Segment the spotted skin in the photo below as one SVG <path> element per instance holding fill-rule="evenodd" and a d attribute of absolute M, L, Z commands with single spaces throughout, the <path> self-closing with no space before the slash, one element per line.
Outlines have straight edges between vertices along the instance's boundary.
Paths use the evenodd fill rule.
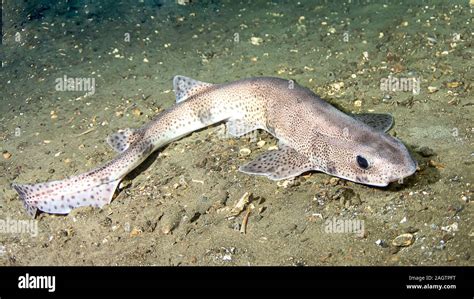
<path fill-rule="evenodd" d="M 133 143 L 142 137 L 141 131 L 128 128 L 127 129 L 121 130 L 111 135 L 107 138 L 107 142 L 116 152 L 121 153 L 128 149 L 129 145 Z"/>
<path fill-rule="evenodd" d="M 390 129 L 393 125 L 394 122 L 392 116 L 388 114 L 378 114 L 370 113 L 364 114 L 366 113 L 362 114 L 358 114 L 350 115 L 351 116 L 358 120 L 375 129 L 378 130 L 386 132 L 390 130 Z"/>
<path fill-rule="evenodd" d="M 240 168 L 242 172 L 257 175 L 263 175 L 275 180 L 293 177 L 310 170 L 315 170 L 363 184 L 381 186 L 413 174 L 416 168 L 416 163 L 402 143 L 384 132 L 392 119 L 385 117 L 361 117 L 361 121 L 338 110 L 307 89 L 284 79 L 265 77 L 253 78 L 217 85 L 202 82 L 182 76 L 176 76 L 173 81 L 177 104 L 156 116 L 152 121 L 138 129 L 127 129 L 111 135 L 106 141 L 119 153 L 114 159 L 95 169 L 63 180 L 29 185 L 12 184 L 30 214 L 35 215 L 38 210 L 49 213 L 66 214 L 75 208 L 83 206 L 102 207 L 110 202 L 117 186 L 122 178 L 140 164 L 155 150 L 192 132 L 219 122 L 226 122 L 231 135 L 240 136 L 256 129 L 264 129 L 280 140 L 280 150 L 266 153 Z M 357 165 L 357 156 L 365 157 L 369 166 L 366 170 Z"/>
<path fill-rule="evenodd" d="M 290 178 L 297 176 L 304 172 L 312 170 L 312 164 L 309 158 L 299 153 L 291 147 L 283 146 L 278 150 L 274 150 L 266 152 L 257 157 L 254 161 L 248 163 L 240 167 L 240 171 L 250 174 L 257 175 L 264 175 L 274 180 L 278 180 Z"/>

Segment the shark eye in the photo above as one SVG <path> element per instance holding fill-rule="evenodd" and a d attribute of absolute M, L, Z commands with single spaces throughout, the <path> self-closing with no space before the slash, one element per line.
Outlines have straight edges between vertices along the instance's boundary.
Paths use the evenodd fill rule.
<path fill-rule="evenodd" d="M 369 166 L 369 164 L 367 160 L 363 157 L 358 155 L 356 158 L 357 163 L 359 167 L 363 169 L 367 169 Z"/>

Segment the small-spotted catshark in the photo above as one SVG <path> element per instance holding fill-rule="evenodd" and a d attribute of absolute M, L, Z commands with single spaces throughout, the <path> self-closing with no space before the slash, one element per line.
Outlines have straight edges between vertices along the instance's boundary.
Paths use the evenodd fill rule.
<path fill-rule="evenodd" d="M 35 215 L 38 209 L 44 212 L 58 214 L 68 214 L 72 209 L 82 206 L 102 207 L 111 201 L 117 185 L 127 174 L 140 164 L 155 150 L 192 132 L 220 122 L 226 122 L 228 133 L 238 137 L 257 129 L 264 129 L 279 140 L 279 149 L 263 153 L 253 161 L 240 167 L 240 171 L 249 174 L 266 176 L 273 180 L 287 179 L 314 170 L 359 183 L 376 186 L 383 186 L 411 175 L 415 172 L 417 165 L 404 145 L 397 139 L 385 133 L 393 124 L 392 116 L 385 114 L 365 114 L 347 115 L 321 99 L 310 90 L 301 86 L 290 80 L 268 77 L 251 78 L 223 84 L 209 84 L 181 76 L 175 76 L 173 82 L 177 104 L 156 116 L 152 121 L 140 128 L 122 130 L 108 137 L 107 143 L 119 153 L 114 159 L 95 169 L 63 180 L 29 185 L 11 184 L 20 196 L 30 214 Z"/>

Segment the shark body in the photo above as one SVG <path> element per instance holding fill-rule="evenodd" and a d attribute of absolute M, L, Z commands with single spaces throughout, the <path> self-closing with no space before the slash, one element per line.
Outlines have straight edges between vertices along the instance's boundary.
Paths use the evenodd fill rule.
<path fill-rule="evenodd" d="M 376 186 L 383 186 L 413 174 L 418 166 L 404 145 L 397 139 L 385 133 L 394 124 L 391 116 L 384 114 L 369 114 L 347 115 L 321 99 L 310 90 L 290 81 L 278 78 L 266 77 L 251 78 L 223 84 L 210 84 L 177 75 L 173 81 L 177 104 L 156 116 L 152 121 L 138 129 L 125 129 L 108 137 L 107 142 L 119 153 L 114 159 L 95 169 L 63 180 L 29 185 L 12 184 L 30 214 L 35 215 L 37 210 L 55 214 L 66 214 L 76 207 L 85 206 L 102 207 L 110 202 L 117 186 L 126 175 L 145 160 L 152 152 L 169 143 L 195 131 L 220 122 L 226 122 L 228 132 L 236 138 L 257 129 L 266 130 L 279 140 L 279 149 L 262 154 L 253 161 L 240 167 L 240 171 L 250 174 L 266 176 L 273 180 L 287 179 L 312 170 L 318 171 L 359 183 Z"/>

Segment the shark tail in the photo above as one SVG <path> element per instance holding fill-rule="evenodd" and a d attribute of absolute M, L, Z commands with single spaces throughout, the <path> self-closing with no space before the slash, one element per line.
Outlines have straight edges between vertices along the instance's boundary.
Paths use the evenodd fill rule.
<path fill-rule="evenodd" d="M 36 216 L 38 210 L 49 213 L 58 214 L 68 214 L 72 209 L 83 206 L 87 206 L 102 207 L 110 202 L 120 180 L 115 180 L 107 182 L 98 182 L 94 184 L 82 175 L 70 178 L 60 181 L 54 181 L 36 184 L 27 184 L 23 185 L 17 184 L 12 184 L 12 186 L 18 193 L 27 211 L 32 217 Z"/>

